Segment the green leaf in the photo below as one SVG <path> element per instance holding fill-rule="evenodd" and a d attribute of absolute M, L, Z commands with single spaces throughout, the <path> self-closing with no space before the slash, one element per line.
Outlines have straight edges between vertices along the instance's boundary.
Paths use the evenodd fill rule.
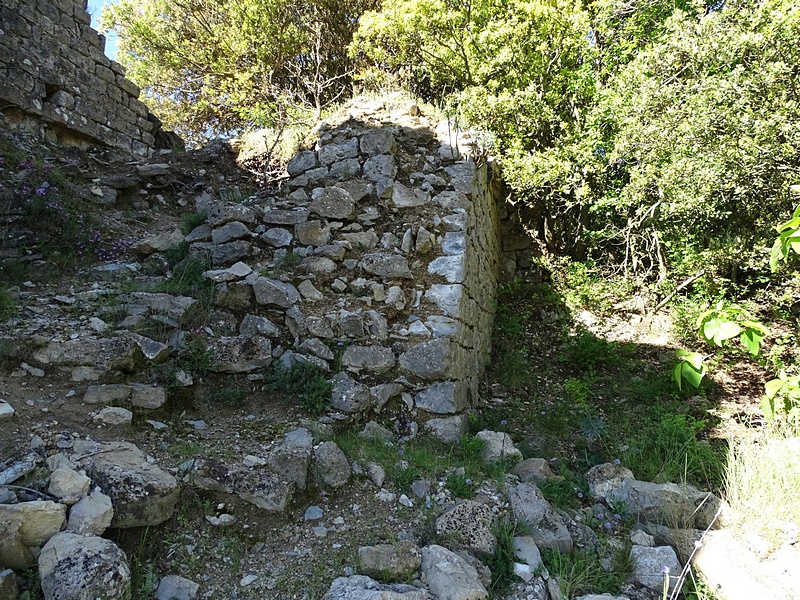
<path fill-rule="evenodd" d="M 774 398 L 777 393 L 786 385 L 785 381 L 779 378 L 768 381 L 765 385 L 765 389 L 766 397 L 770 399 Z"/>
<path fill-rule="evenodd" d="M 673 371 L 673 377 L 680 391 L 682 391 L 682 377 L 681 375 L 683 362 L 678 362 L 675 367 Z"/>
<path fill-rule="evenodd" d="M 766 420 L 770 421 L 774 420 L 775 415 L 774 410 L 774 402 L 771 397 L 764 396 L 761 401 L 760 406 Z"/>
<path fill-rule="evenodd" d="M 770 258 L 769 262 L 771 270 L 774 271 L 776 270 L 780 261 L 785 258 L 786 254 L 784 253 L 782 241 L 779 237 L 775 242 L 770 252 Z"/>
<path fill-rule="evenodd" d="M 737 323 L 717 317 L 706 322 L 703 326 L 701 330 L 702 335 L 708 340 L 721 347 L 724 341 L 739 335 L 741 328 Z"/>
<path fill-rule="evenodd" d="M 696 388 L 698 388 L 705 374 L 705 369 L 697 370 L 689 362 L 683 362 L 681 365 L 681 376 L 691 385 Z"/>
<path fill-rule="evenodd" d="M 757 356 L 760 348 L 760 344 L 764 337 L 758 330 L 752 328 L 743 329 L 740 339 L 742 344 L 753 356 Z"/>

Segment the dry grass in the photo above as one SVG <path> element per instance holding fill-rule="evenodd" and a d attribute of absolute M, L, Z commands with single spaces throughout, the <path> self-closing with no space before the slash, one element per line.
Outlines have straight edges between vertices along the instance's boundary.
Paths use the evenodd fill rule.
<path fill-rule="evenodd" d="M 797 428 L 775 426 L 764 430 L 759 436 L 732 444 L 726 474 L 726 499 L 734 513 L 732 525 L 742 537 L 752 542 L 756 536 L 762 539 L 760 553 L 766 555 L 776 550 L 794 536 L 800 527 L 800 439 Z"/>

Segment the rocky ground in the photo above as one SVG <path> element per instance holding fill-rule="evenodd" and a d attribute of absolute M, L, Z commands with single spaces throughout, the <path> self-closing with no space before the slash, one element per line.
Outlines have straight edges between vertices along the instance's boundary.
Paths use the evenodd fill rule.
<path fill-rule="evenodd" d="M 241 168 L 225 144 L 177 155 L 163 153 L 145 162 L 132 162 L 108 152 L 80 153 L 29 148 L 14 140 L 17 154 L 5 149 L 1 188 L 6 220 L 2 250 L 6 294 L 15 307 L 0 326 L 0 532 L 0 565 L 15 571 L 0 573 L 0 597 L 53 598 L 124 597 L 129 586 L 133 598 L 479 599 L 554 600 L 562 597 L 560 582 L 543 568 L 540 550 L 567 554 L 578 549 L 609 573 L 624 571 L 617 598 L 660 599 L 666 566 L 673 587 L 701 532 L 718 518 L 718 500 L 689 486 L 639 481 L 622 464 L 604 463 L 587 472 L 580 508 L 564 510 L 547 501 L 537 486 L 563 480 L 549 468 L 558 464 L 519 452 L 515 444 L 530 447 L 522 431 L 509 434 L 499 422 L 454 446 L 428 436 L 401 394 L 414 387 L 402 379 L 385 413 L 349 411 L 340 393 L 338 411 L 320 410 L 307 400 L 311 391 L 288 380 L 271 381 L 249 345 L 227 362 L 248 368 L 213 369 L 231 355 L 209 354 L 194 341 L 213 341 L 238 328 L 225 310 L 198 311 L 209 291 L 201 285 L 169 288 L 186 257 L 169 255 L 182 242 L 201 244 L 202 220 L 176 233 L 199 208 L 214 202 L 239 215 L 257 210 L 279 185 L 256 192 L 252 174 Z M 48 254 L 38 241 L 65 223 L 59 215 L 68 208 L 53 189 L 94 205 L 98 238 L 78 238 L 76 255 Z M 295 348 L 294 354 L 333 370 L 342 357 L 333 346 Z M 210 266 L 216 286 L 236 283 L 246 275 L 235 273 L 238 256 L 230 255 Z M 25 203 L 38 195 L 57 205 L 31 218 Z M 387 301 L 382 290 L 364 284 L 375 301 L 401 313 L 398 296 Z M 503 404 L 503 383 L 482 387 L 486 400 Z M 284 245 L 276 227 L 262 229 L 274 250 Z M 434 194 L 449 182 L 432 168 L 429 177 Z M 336 272 L 319 278 L 323 292 L 343 278 Z M 419 228 L 412 231 L 416 253 L 427 243 Z M 371 213 L 359 222 L 367 226 L 389 227 Z M 263 264 L 274 275 L 281 266 L 272 254 Z M 410 332 L 397 328 L 393 344 L 405 344 Z M 53 171 L 70 176 L 62 184 L 49 184 Z M 412 105 L 386 106 L 408 116 Z M 46 163 L 22 163 L 45 153 Z M 630 324 L 620 323 L 614 335 L 621 336 Z M 265 355 L 280 359 L 273 343 Z M 406 243 L 399 229 L 398 256 Z M 335 270 L 348 260 L 335 255 Z M 304 385 L 319 374 L 309 370 Z"/>

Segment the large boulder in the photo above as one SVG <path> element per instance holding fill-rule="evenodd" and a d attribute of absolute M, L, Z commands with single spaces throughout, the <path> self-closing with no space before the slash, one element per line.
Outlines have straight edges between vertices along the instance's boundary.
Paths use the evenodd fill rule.
<path fill-rule="evenodd" d="M 313 451 L 313 466 L 317 479 L 321 485 L 337 488 L 342 487 L 350 480 L 351 472 L 349 461 L 344 453 L 335 442 L 330 441 L 319 444 Z"/>
<path fill-rule="evenodd" d="M 121 528 L 142 527 L 157 525 L 170 518 L 179 499 L 180 491 L 177 480 L 158 466 L 153 459 L 147 456 L 135 445 L 125 442 L 109 442 L 105 443 L 86 442 L 74 445 L 78 454 L 72 458 L 111 499 L 114 508 L 113 527 Z"/>
<path fill-rule="evenodd" d="M 305 489 L 311 460 L 313 440 L 311 433 L 302 427 L 286 434 L 284 441 L 272 450 L 267 460 L 268 464 L 275 472 L 294 484 L 300 489 Z"/>
<path fill-rule="evenodd" d="M 85 536 L 66 532 L 54 535 L 42 549 L 38 562 L 42 590 L 45 600 L 93 600 L 100 598 L 107 600 L 130 600 L 130 583 L 131 573 L 126 554 L 111 541 L 95 536 Z"/>

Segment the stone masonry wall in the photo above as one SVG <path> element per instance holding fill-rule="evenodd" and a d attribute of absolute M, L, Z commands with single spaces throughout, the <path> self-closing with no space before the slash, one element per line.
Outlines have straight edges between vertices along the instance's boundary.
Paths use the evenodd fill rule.
<path fill-rule="evenodd" d="M 339 120 L 320 126 L 314 148 L 297 153 L 288 163 L 289 180 L 278 195 L 257 195 L 240 204 L 223 202 L 206 193 L 197 198 L 196 207 L 207 214 L 207 222 L 184 237 L 178 231 L 165 240 L 147 240 L 137 247 L 144 254 L 185 239 L 191 256 L 210 258 L 215 268 L 204 274 L 216 284 L 212 345 L 218 370 L 260 378 L 262 369 L 276 360 L 286 367 L 305 361 L 320 366 L 333 381 L 332 410 L 349 415 L 404 415 L 401 421 L 413 429 L 424 424 L 442 439 L 456 440 L 466 428 L 465 410 L 478 400 L 478 385 L 489 356 L 500 256 L 497 210 L 498 185 L 490 167 L 459 158 L 446 124 L 438 126 L 412 102 L 355 100 Z M 121 325 L 134 331 L 143 324 L 155 300 L 152 293 L 130 297 L 129 315 Z"/>
<path fill-rule="evenodd" d="M 124 68 L 118 63 L 110 60 L 104 55 L 105 38 L 91 28 L 85 0 L 4 0 L 0 5 L 0 110 L 5 118 L 5 126 L 43 134 L 51 141 L 70 144 L 105 144 L 142 156 L 149 155 L 153 147 L 155 123 L 148 119 L 148 109 L 138 100 L 140 89 L 125 77 Z"/>

